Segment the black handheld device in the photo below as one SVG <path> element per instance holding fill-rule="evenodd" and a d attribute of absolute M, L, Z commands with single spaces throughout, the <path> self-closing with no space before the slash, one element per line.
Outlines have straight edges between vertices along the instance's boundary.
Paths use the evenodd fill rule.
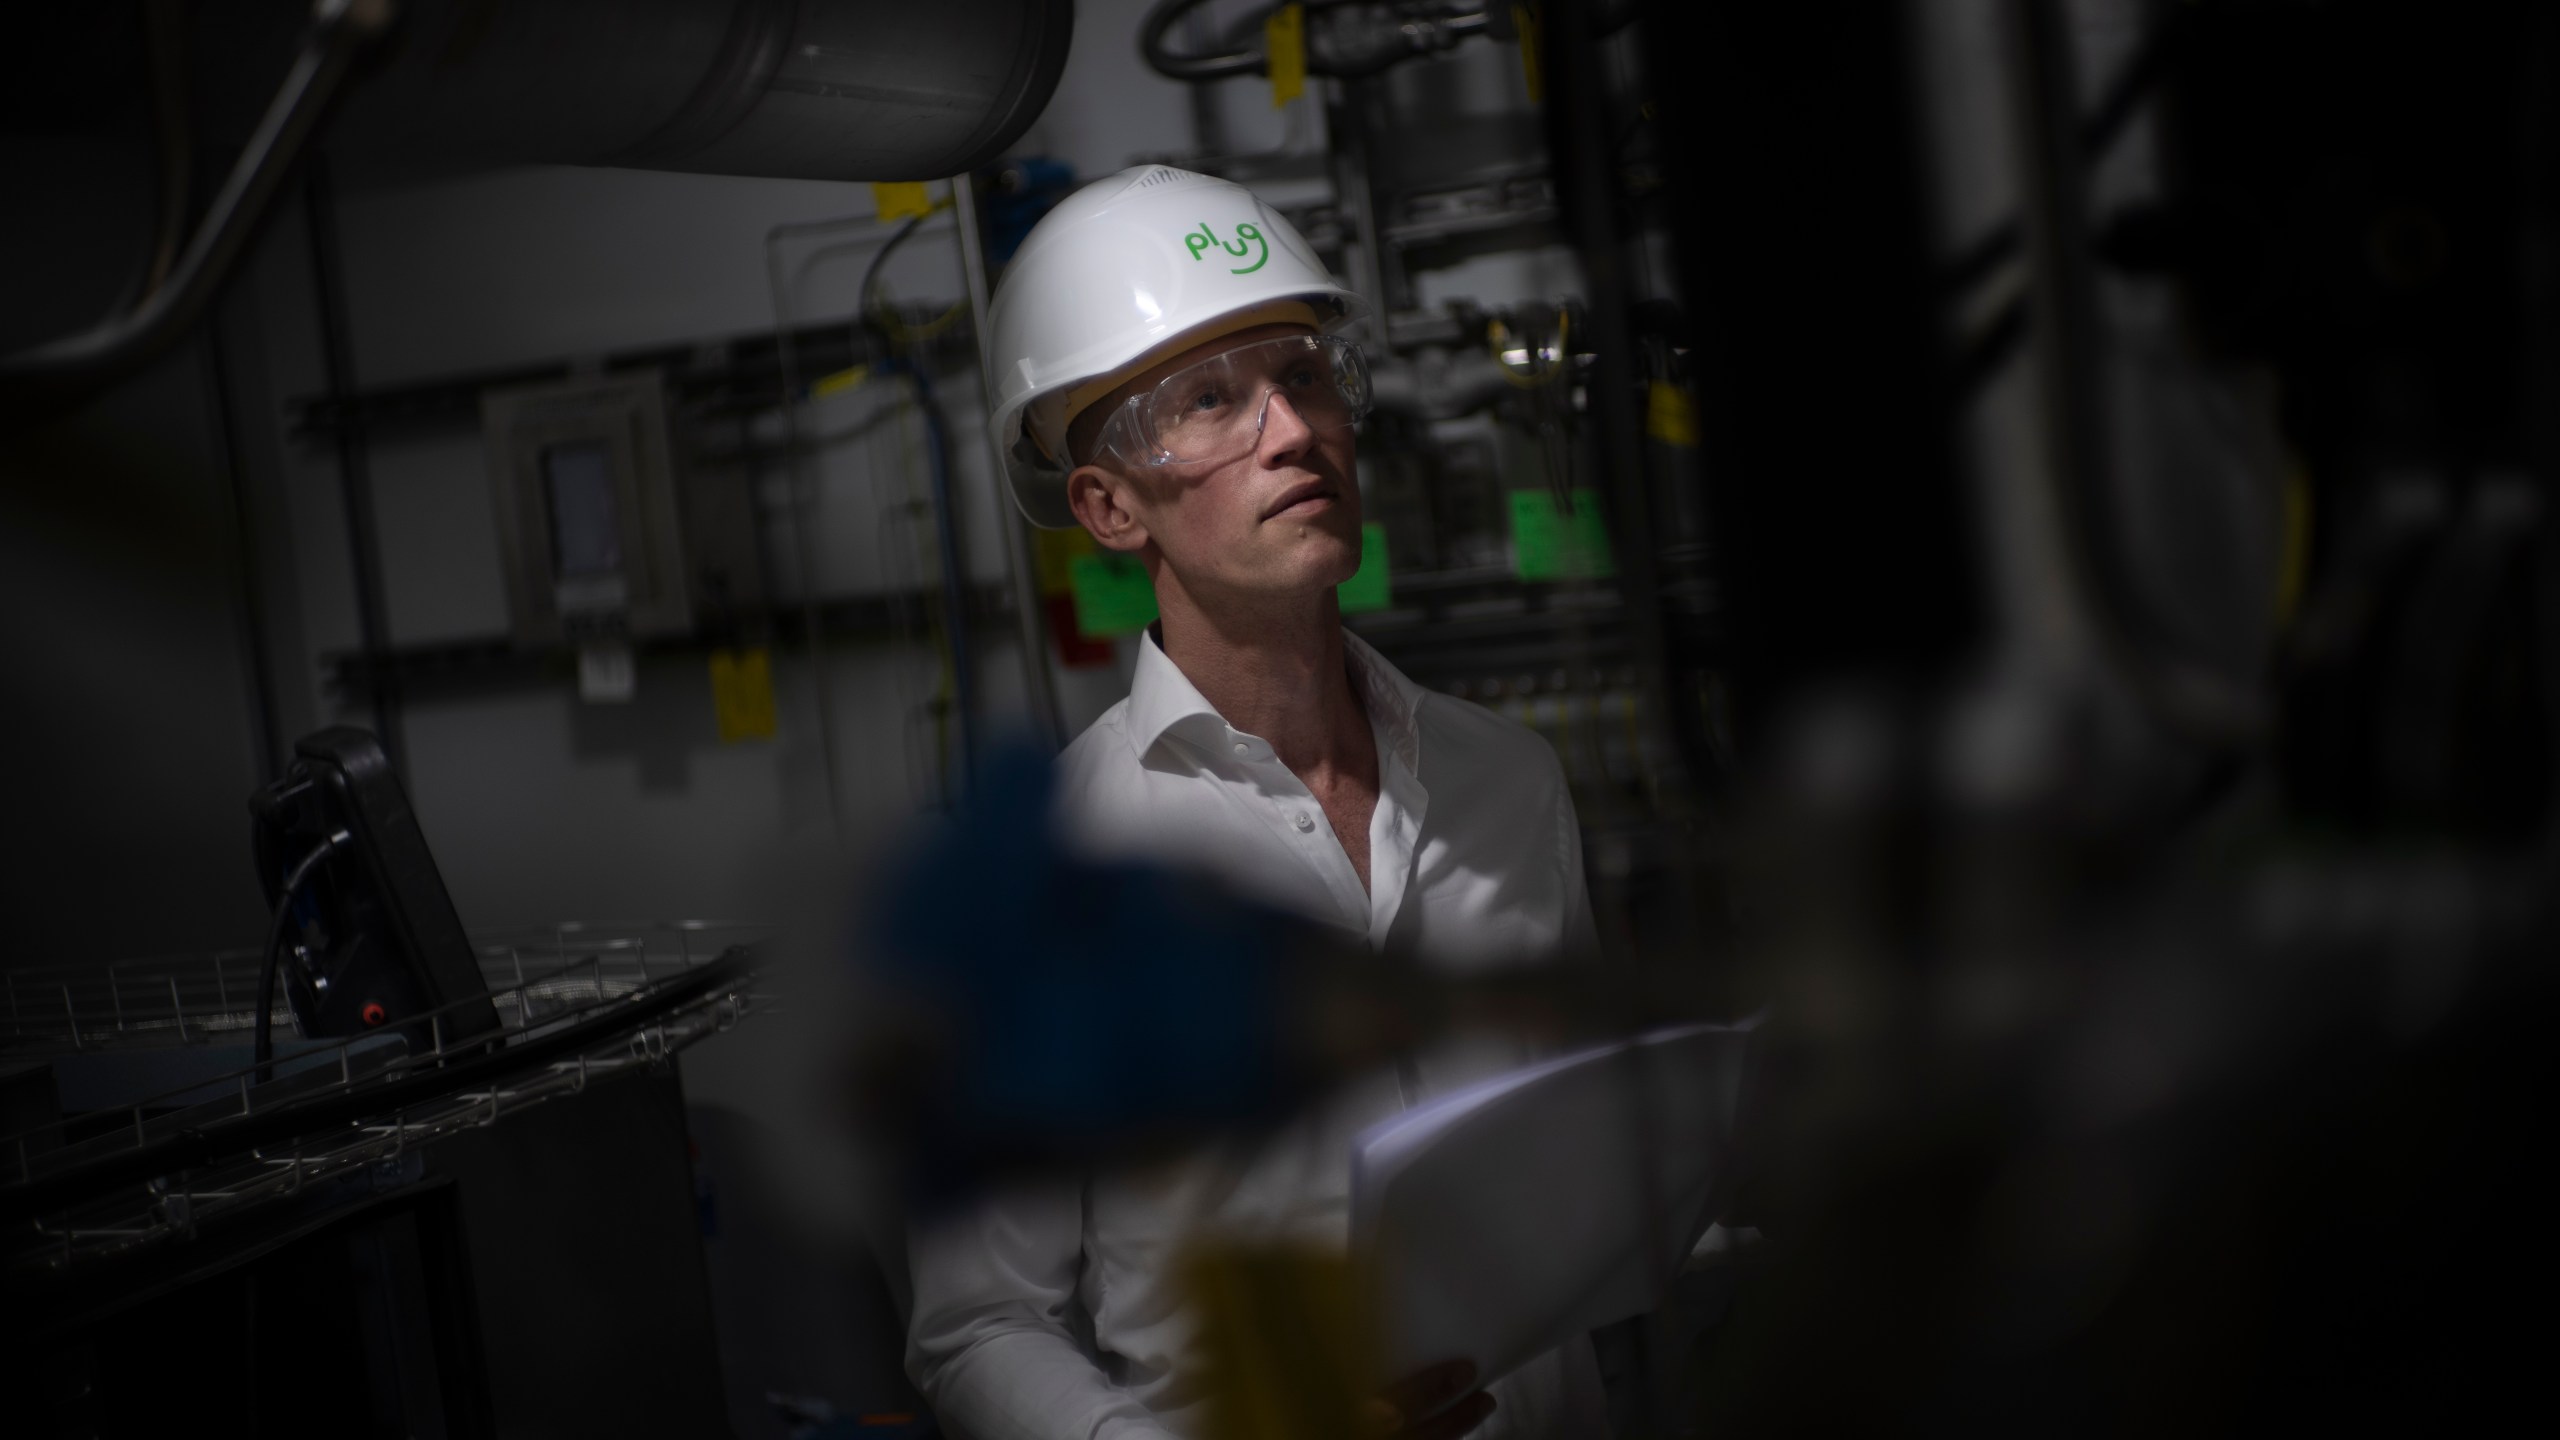
<path fill-rule="evenodd" d="M 252 797 L 256 862 L 274 916 L 267 962 L 279 975 L 304 1035 L 337 1038 L 392 1027 L 414 1027 L 412 1049 L 426 1050 L 437 1032 L 446 1046 L 500 1028 L 471 948 L 402 786 L 374 735 L 353 727 L 332 727 L 300 739 L 285 776 Z M 440 1009 L 445 1013 L 432 1028 L 421 1018 Z"/>

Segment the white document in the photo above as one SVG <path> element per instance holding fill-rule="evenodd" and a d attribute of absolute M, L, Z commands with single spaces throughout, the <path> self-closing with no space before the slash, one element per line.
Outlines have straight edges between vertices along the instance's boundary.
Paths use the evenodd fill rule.
<path fill-rule="evenodd" d="M 1706 1228 L 1728 1151 L 1746 1046 L 1756 1020 L 1733 1026 L 1688 1025 L 1554 1059 L 1441 1096 L 1369 1129 L 1354 1142 L 1351 1194 L 1352 1245 L 1370 1277 L 1385 1374 L 1396 1377 L 1451 1358 L 1470 1358 L 1487 1381 L 1591 1328 L 1648 1310 Z"/>

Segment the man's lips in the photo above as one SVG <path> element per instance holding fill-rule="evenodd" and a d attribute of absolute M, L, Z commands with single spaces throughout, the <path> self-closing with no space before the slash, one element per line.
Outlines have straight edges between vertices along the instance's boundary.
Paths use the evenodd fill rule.
<path fill-rule="evenodd" d="M 1312 480 L 1293 487 L 1283 492 L 1261 517 L 1266 520 L 1276 517 L 1298 505 L 1316 499 L 1339 500 L 1339 493 L 1332 481 Z"/>

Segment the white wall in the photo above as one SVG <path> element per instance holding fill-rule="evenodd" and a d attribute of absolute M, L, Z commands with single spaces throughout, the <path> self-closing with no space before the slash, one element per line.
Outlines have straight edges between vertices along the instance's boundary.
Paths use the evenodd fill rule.
<path fill-rule="evenodd" d="M 779 733 L 774 740 L 721 744 L 699 654 L 648 659 L 631 705 L 582 705 L 566 679 L 419 690 L 402 705 L 409 786 L 467 924 L 769 914 L 779 855 L 832 842 L 814 690 L 798 649 L 776 655 Z M 775 320 L 763 240 L 772 226 L 869 212 L 869 188 L 551 168 L 344 195 L 340 215 L 357 383 L 368 388 L 599 356 L 616 350 L 769 332 Z M 488 476 L 476 422 L 379 434 L 368 448 L 390 639 L 395 646 L 502 636 L 508 623 Z M 283 233 L 257 259 L 276 448 L 304 621 L 290 678 L 313 722 L 366 717 L 325 687 L 322 658 L 359 644 L 334 446 L 287 433 L 290 404 L 321 389 L 305 249 Z M 825 433 L 880 415 L 871 439 L 828 452 L 812 479 L 821 596 L 931 585 L 931 528 L 891 509 L 925 487 L 919 429 L 902 390 L 885 382 L 811 405 L 806 424 Z M 843 809 L 859 832 L 904 816 L 935 795 L 928 731 L 913 713 L 932 693 L 941 666 L 922 631 L 905 647 L 832 642 L 828 662 Z M 990 470 L 965 375 L 945 393 L 972 578 L 998 584 L 1005 574 Z M 947 227 L 934 227 L 891 260 L 888 283 L 917 300 L 958 299 L 960 278 Z M 800 591 L 791 476 L 774 472 L 756 487 L 767 526 L 768 583 L 785 604 Z M 793 297 L 803 319 L 848 315 L 864 252 L 814 270 Z M 980 637 L 984 698 L 1019 712 L 1018 653 L 1005 633 Z"/>
<path fill-rule="evenodd" d="M 754 915 L 779 903 L 774 880 L 832 845 L 811 672 L 793 647 L 775 655 L 779 733 L 771 742 L 719 743 L 700 657 L 673 655 L 645 662 L 632 705 L 581 705 L 565 681 L 414 693 L 402 707 L 410 781 L 420 816 L 468 924 Z M 869 186 L 547 167 L 343 192 L 338 209 L 356 383 L 369 388 L 601 357 L 616 351 L 769 333 L 777 318 L 766 240 L 775 226 L 870 214 Z M 297 728 L 366 716 L 324 685 L 321 659 L 359 646 L 334 447 L 286 432 L 286 403 L 323 390 L 308 252 L 297 217 L 267 238 L 247 276 L 269 403 L 261 416 L 299 605 L 282 681 Z M 507 625 L 489 486 L 476 426 L 381 435 L 368 450 L 390 636 L 394 646 L 495 636 Z M 801 420 L 808 433 L 865 432 L 827 452 L 808 474 L 821 596 L 900 590 L 933 584 L 932 533 L 910 503 L 925 493 L 920 427 L 901 387 L 881 382 L 809 405 Z M 932 726 L 918 714 L 939 683 L 940 660 L 921 630 L 906 645 L 832 643 L 827 660 L 841 803 L 857 842 L 935 797 Z M 1016 150 L 1059 155 L 1088 176 L 1191 143 L 1188 92 L 1145 71 L 1133 43 L 1142 0 L 1080 7 L 1078 38 L 1055 102 Z M 984 585 L 1005 580 L 999 505 L 972 366 L 961 364 L 942 383 L 970 575 Z M 799 323 L 848 317 L 876 227 L 811 262 L 822 241 L 785 241 L 785 300 Z M 900 299 L 939 305 L 964 293 L 948 220 L 934 220 L 891 259 L 883 279 Z M 794 476 L 777 468 L 757 482 L 768 584 L 780 604 L 801 592 Z M 1020 723 L 1026 701 L 1010 625 L 975 629 L 989 732 Z M 1062 675 L 1071 726 L 1092 718 L 1126 683 L 1109 671 Z"/>

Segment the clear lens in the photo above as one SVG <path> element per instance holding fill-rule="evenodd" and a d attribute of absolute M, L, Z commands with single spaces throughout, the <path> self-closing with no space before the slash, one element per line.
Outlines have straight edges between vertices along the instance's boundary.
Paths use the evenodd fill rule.
<path fill-rule="evenodd" d="M 1177 372 L 1131 402 L 1131 415 L 1148 455 L 1161 462 L 1222 461 L 1249 452 L 1259 439 L 1272 397 L 1284 397 L 1300 419 L 1318 432 L 1348 428 L 1368 412 L 1370 395 L 1366 364 L 1357 346 L 1345 338 L 1327 336 L 1286 336 L 1238 347 Z"/>

